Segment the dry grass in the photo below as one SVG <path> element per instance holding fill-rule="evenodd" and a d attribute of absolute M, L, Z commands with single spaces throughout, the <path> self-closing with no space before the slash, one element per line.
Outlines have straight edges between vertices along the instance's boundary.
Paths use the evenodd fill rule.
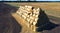
<path fill-rule="evenodd" d="M 51 15 L 56 17 L 60 17 L 60 2 L 51 2 L 53 3 L 49 2 L 44 2 L 46 3 L 42 2 L 43 3 L 39 2 L 33 3 L 35 2 L 31 3 L 33 2 L 27 2 L 29 3 L 25 2 L 17 3 L 11 2 L 13 3 L 6 3 L 11 5 L 14 6 L 19 7 L 21 5 L 29 5 L 42 8 L 44 11 L 45 9 L 46 14 Z"/>
<path fill-rule="evenodd" d="M 55 2 L 51 3 L 47 3 L 49 2 L 43 3 L 38 3 L 40 2 L 36 3 L 31 3 L 33 2 L 29 3 L 31 2 L 28 3 L 24 2 L 26 3 L 23 2 L 21 3 L 7 3 L 14 6 L 18 6 L 19 7 L 21 5 L 32 5 L 33 6 L 42 8 L 46 10 L 51 10 L 60 11 L 60 3 L 59 2 L 57 3 L 53 3 Z"/>

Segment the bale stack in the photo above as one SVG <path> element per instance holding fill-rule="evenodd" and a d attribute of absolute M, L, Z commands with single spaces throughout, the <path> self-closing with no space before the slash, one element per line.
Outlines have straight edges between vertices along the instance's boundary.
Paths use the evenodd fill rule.
<path fill-rule="evenodd" d="M 28 24 L 27 25 L 29 28 L 30 26 L 33 31 L 37 30 L 36 29 L 36 27 L 35 26 L 38 20 L 38 18 L 40 10 L 41 9 L 30 6 L 24 5 L 26 6 L 20 6 L 20 7 L 16 13 L 20 15 L 26 22 L 24 22 Z"/>

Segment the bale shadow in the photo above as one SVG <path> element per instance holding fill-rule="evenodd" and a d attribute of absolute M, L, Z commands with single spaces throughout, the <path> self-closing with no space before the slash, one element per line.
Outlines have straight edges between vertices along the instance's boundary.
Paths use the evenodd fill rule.
<path fill-rule="evenodd" d="M 22 29 L 22 27 L 16 20 L 10 13 L 10 12 L 16 12 L 17 10 L 17 8 L 13 6 L 3 3 L 0 3 L 0 13 L 3 13 L 1 14 L 0 15 L 0 33 L 20 33 Z M 13 10 L 14 11 L 12 11 L 12 10 Z M 6 14 L 8 15 L 5 15 Z M 2 15 L 3 15 L 3 16 L 2 17 Z"/>
<path fill-rule="evenodd" d="M 36 27 L 39 27 L 36 29 L 39 33 L 40 32 L 44 30 L 51 30 L 57 27 L 58 25 L 59 27 L 59 25 L 51 22 L 48 17 L 44 11 L 44 9 L 43 11 L 40 7 L 40 15 L 37 17 L 39 18 L 37 22 Z"/>

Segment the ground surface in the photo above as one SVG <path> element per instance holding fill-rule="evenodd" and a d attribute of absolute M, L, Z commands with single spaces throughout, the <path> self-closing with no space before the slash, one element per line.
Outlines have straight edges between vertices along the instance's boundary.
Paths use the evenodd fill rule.
<path fill-rule="evenodd" d="M 53 29 L 52 30 L 44 30 L 40 32 L 34 32 L 32 30 L 30 30 L 30 28 L 28 28 L 24 22 L 20 21 L 21 20 L 20 18 L 19 15 L 16 14 L 15 11 L 17 11 L 16 8 L 10 5 L 2 4 L 2 3 L 0 3 L 0 33 L 28 33 L 29 32 L 29 33 L 60 33 L 60 26 L 56 27 Z M 60 24 L 60 7 L 59 7 L 60 6 L 59 3 L 47 3 L 45 4 L 45 3 L 41 3 L 40 5 L 42 6 L 42 8 L 44 9 L 43 6 L 46 8 L 47 7 L 46 4 L 48 5 L 48 8 L 44 10 L 49 10 L 49 11 L 46 11 L 46 14 L 47 14 L 51 22 L 56 24 Z M 40 6 L 38 5 L 39 3 L 34 3 L 34 4 L 37 4 L 38 6 Z M 15 3 L 12 3 L 12 4 L 15 4 L 15 6 L 16 6 L 17 3 L 15 4 Z M 51 9 L 49 8 L 50 7 L 54 9 Z M 23 4 L 26 4 L 26 3 L 23 3 Z M 56 7 L 56 8 L 53 8 L 53 7 Z M 22 3 L 20 3 L 22 5 Z M 54 4 L 54 6 L 52 6 Z M 12 15 L 11 13 L 13 13 Z M 56 5 L 56 4 L 58 4 Z M 51 12 L 53 12 L 51 13 Z M 33 4 L 32 4 L 33 5 Z M 42 5 L 41 5 L 42 4 Z M 42 5 L 43 5 L 43 6 Z M 46 7 L 45 7 L 46 6 Z M 54 11 L 53 11 L 54 10 Z M 55 10 L 56 10 L 56 11 Z M 13 16 L 12 16 L 13 15 Z M 47 28 L 48 28 L 48 27 Z"/>

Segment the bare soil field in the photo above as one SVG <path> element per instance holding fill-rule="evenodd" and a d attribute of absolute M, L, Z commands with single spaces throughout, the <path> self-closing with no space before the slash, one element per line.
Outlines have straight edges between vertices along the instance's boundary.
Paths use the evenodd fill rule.
<path fill-rule="evenodd" d="M 0 33 L 60 33 L 60 4 L 59 2 L 53 3 L 55 2 L 51 3 L 0 3 Z M 26 25 L 23 25 L 25 24 L 20 21 L 22 19 L 19 19 L 19 15 L 18 15 L 15 13 L 18 9 L 20 5 L 32 5 L 33 6 L 42 8 L 45 12 L 49 19 L 51 23 L 58 24 L 59 26 L 57 26 L 50 30 L 46 30 L 42 29 L 44 30 L 39 32 L 34 32 L 29 29 L 31 28 L 27 28 Z M 14 16 L 12 16 L 13 13 Z M 52 26 L 54 26 L 53 24 Z M 46 28 L 48 28 L 47 26 Z M 12 13 L 12 14 L 11 15 L 11 13 Z M 42 18 L 43 18 L 43 17 L 42 16 Z M 46 20 L 46 19 L 45 18 L 45 20 Z"/>

